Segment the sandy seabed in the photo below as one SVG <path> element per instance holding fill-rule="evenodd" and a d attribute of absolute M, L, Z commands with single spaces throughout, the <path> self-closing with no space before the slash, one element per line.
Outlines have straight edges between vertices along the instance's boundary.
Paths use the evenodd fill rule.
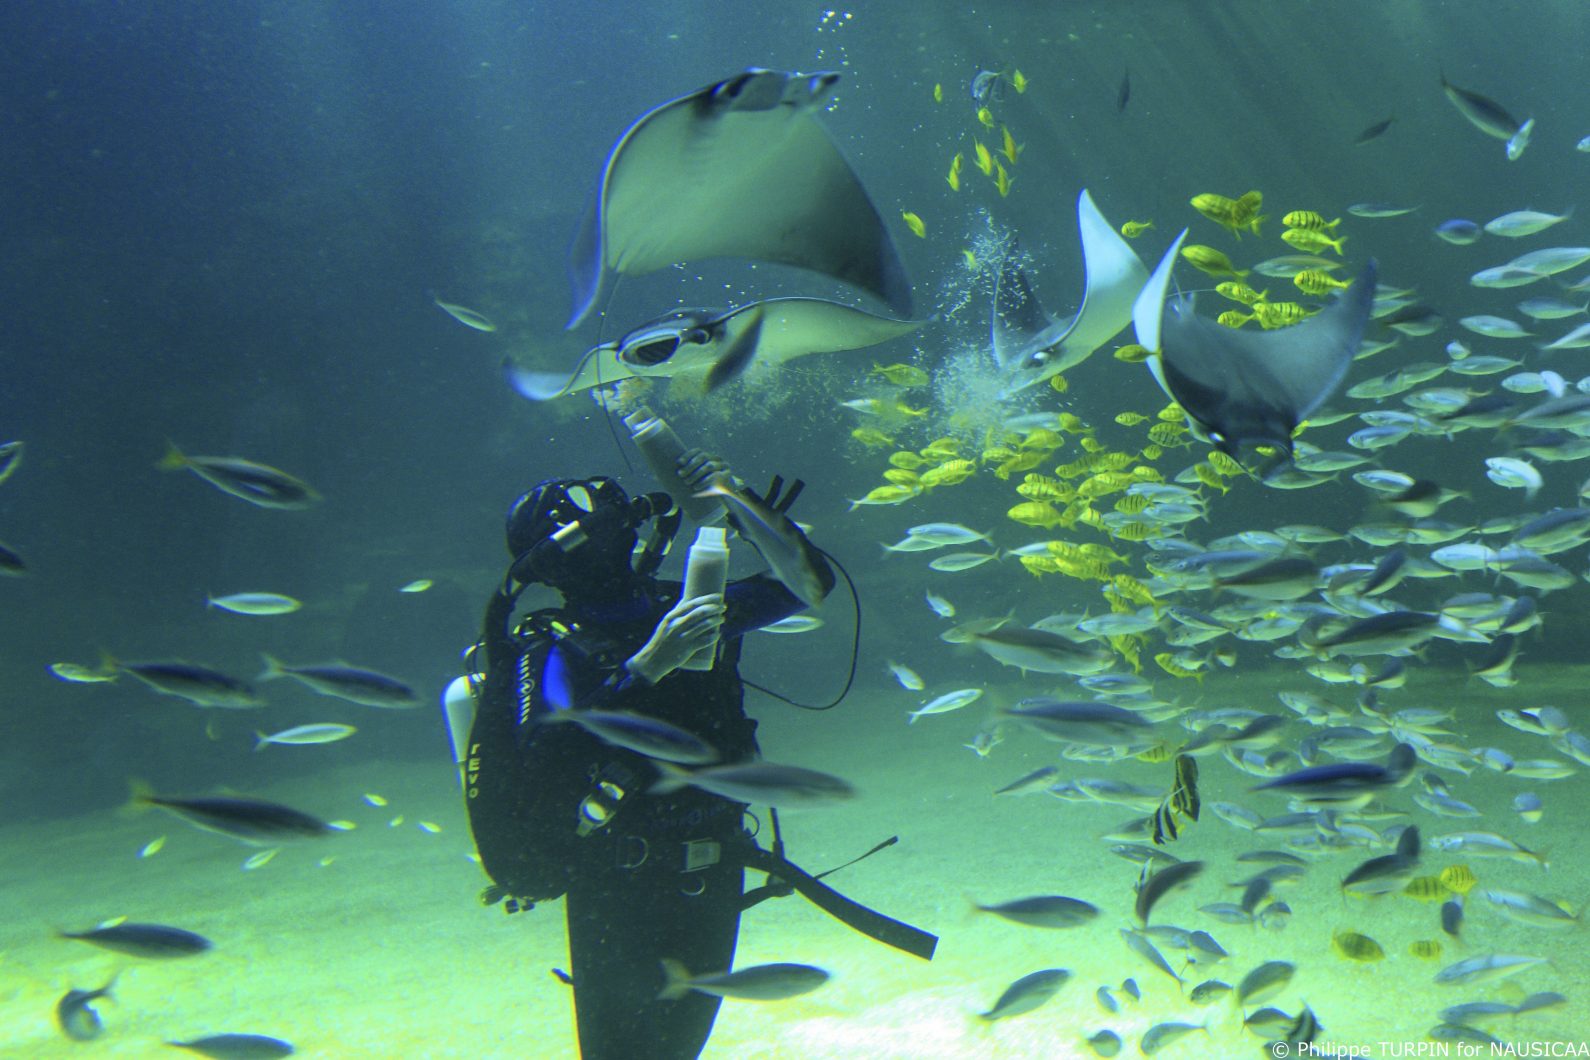
<path fill-rule="evenodd" d="M 1014 732 L 984 760 L 962 747 L 995 704 L 1040 690 L 1031 683 L 993 691 L 960 713 L 903 721 L 916 697 L 874 687 L 828 716 L 759 711 L 767 757 L 825 769 L 855 781 L 861 799 L 783 817 L 789 856 L 813 873 L 847 860 L 893 834 L 901 841 L 828 880 L 853 899 L 943 936 L 936 959 L 925 963 L 856 934 L 796 896 L 761 904 L 744 918 L 738 962 L 796 961 L 823 966 L 835 977 L 819 991 L 781 1003 L 726 1002 L 705 1056 L 741 1059 L 1091 1057 L 1085 1037 L 1108 1027 L 1126 1040 L 1122 1056 L 1137 1055 L 1141 1034 L 1164 1020 L 1208 1025 L 1161 1050 L 1164 1057 L 1259 1056 L 1264 1050 L 1230 999 L 1199 1007 L 1184 992 L 1206 977 L 1234 983 L 1267 959 L 1295 962 L 1297 976 L 1272 1004 L 1293 1013 L 1306 1001 L 1326 1028 L 1318 1043 L 1375 1056 L 1413 1055 L 1447 1005 L 1560 990 L 1567 1005 L 1483 1024 L 1501 1040 L 1539 1055 L 1575 1055 L 1590 1035 L 1583 926 L 1551 931 L 1506 920 L 1472 894 L 1461 942 L 1441 935 L 1436 905 L 1401 896 L 1343 900 L 1339 880 L 1370 852 L 1353 851 L 1314 861 L 1302 879 L 1276 890 L 1295 912 L 1282 931 L 1215 922 L 1197 906 L 1239 897 L 1228 884 L 1252 873 L 1235 855 L 1283 843 L 1232 827 L 1208 812 L 1169 849 L 1207 863 L 1201 878 L 1154 910 L 1153 922 L 1209 931 L 1231 955 L 1225 962 L 1185 969 L 1185 989 L 1129 951 L 1118 930 L 1131 925 L 1136 870 L 1096 837 L 1135 815 L 1124 807 L 1059 801 L 1046 795 L 992 798 L 993 789 L 1055 759 L 1054 745 Z M 570 993 L 550 972 L 566 963 L 561 902 L 511 916 L 475 901 L 481 886 L 455 777 L 442 750 L 435 761 L 350 767 L 248 793 L 358 824 L 352 832 L 290 845 L 258 869 L 242 868 L 253 850 L 155 812 L 131 819 L 111 813 L 1 829 L 0 1054 L 8 1057 L 177 1056 L 162 1040 L 238 1031 L 289 1039 L 301 1055 L 343 1057 L 574 1057 Z M 1453 795 L 1482 809 L 1483 819 L 1439 819 L 1411 803 L 1412 785 L 1387 797 L 1429 836 L 1464 830 L 1493 830 L 1550 855 L 1550 867 L 1427 851 L 1422 873 L 1467 863 L 1484 886 L 1508 887 L 1579 906 L 1590 892 L 1584 771 L 1561 781 L 1526 780 L 1480 769 L 1467 778 L 1448 773 Z M 1566 757 L 1494 720 L 1496 707 L 1555 703 L 1577 716 L 1586 674 L 1578 668 L 1532 667 L 1525 687 L 1502 693 L 1438 677 L 1385 697 L 1388 707 L 1453 706 L 1456 743 L 1502 748 L 1520 759 Z M 212 938 L 215 950 L 190 960 L 138 961 L 51 936 L 119 916 L 180 926 Z M 993 903 L 1036 894 L 1065 894 L 1095 903 L 1103 914 L 1086 927 L 1060 931 L 1033 929 L 972 912 L 967 896 Z M 1247 675 L 1210 690 L 1199 707 L 1243 706 L 1280 712 L 1276 689 L 1305 689 L 1348 704 L 1351 696 L 1303 677 Z M 69 987 L 96 988 L 119 970 L 114 1001 L 100 1002 L 105 1034 L 89 1044 L 67 1040 L 54 1025 L 53 1006 Z M 1057 997 L 1033 1012 L 989 1025 L 975 1018 L 1017 977 L 1056 966 L 1072 973 Z M 1432 982 L 1445 963 L 1489 952 L 1546 957 L 1550 962 L 1500 982 L 1463 987 Z M 1246 792 L 1253 782 L 1216 758 L 1203 759 L 1203 801 L 1236 800 L 1269 814 L 1284 812 L 1284 800 Z M 1098 776 L 1168 787 L 1169 765 L 1061 762 L 1062 778 Z M 1384 961 L 1346 962 L 1330 946 L 1337 930 L 1364 932 L 1382 944 Z M 1095 993 L 1133 977 L 1143 998 L 1107 1014 Z M 1526 825 L 1508 806 L 1519 791 L 1537 791 L 1547 804 L 1543 822 Z M 1408 952 L 1415 939 L 1441 939 L 1442 958 L 1422 961 Z M 139 850 L 160 834 L 168 837 L 160 853 L 140 859 Z"/>

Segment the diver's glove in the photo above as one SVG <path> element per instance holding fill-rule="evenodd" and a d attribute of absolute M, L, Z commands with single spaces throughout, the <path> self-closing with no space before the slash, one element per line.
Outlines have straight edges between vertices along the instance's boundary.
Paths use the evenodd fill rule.
<path fill-rule="evenodd" d="M 654 684 L 675 670 L 700 650 L 711 645 L 719 635 L 726 611 L 723 594 L 708 594 L 681 600 L 662 617 L 649 639 L 625 664 L 627 670 L 649 684 Z"/>
<path fill-rule="evenodd" d="M 745 484 L 733 474 L 725 460 L 721 457 L 695 447 L 684 450 L 678 459 L 677 468 L 679 478 L 694 492 L 704 491 L 720 479 L 725 479 L 729 485 L 736 489 L 745 489 Z"/>

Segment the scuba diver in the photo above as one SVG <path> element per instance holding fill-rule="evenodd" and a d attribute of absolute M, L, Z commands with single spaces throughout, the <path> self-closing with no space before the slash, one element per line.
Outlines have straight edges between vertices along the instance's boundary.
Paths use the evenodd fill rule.
<path fill-rule="evenodd" d="M 784 859 L 774 814 L 773 850 L 762 849 L 746 826 L 748 804 L 685 785 L 659 784 L 663 769 L 632 740 L 602 740 L 585 724 L 555 724 L 595 711 L 590 717 L 621 718 L 643 738 L 647 726 L 700 739 L 722 764 L 757 758 L 756 723 L 745 715 L 738 665 L 742 634 L 795 614 L 806 605 L 775 576 L 764 572 L 729 582 L 724 592 L 680 600 L 682 585 L 654 577 L 681 523 L 681 512 L 666 492 L 631 498 L 612 478 L 543 481 L 517 500 L 507 514 L 507 544 L 514 561 L 489 605 L 468 678 L 474 715 L 460 759 L 471 826 L 482 865 L 493 881 L 482 901 L 505 900 L 510 913 L 564 895 L 571 973 L 557 976 L 572 986 L 580 1051 L 587 1060 L 688 1060 L 699 1055 L 710 1034 L 721 998 L 696 991 L 663 998 L 665 959 L 698 974 L 731 970 L 742 910 L 762 899 L 799 891 L 823 909 L 878 939 L 926 958 L 936 939 L 846 899 Z M 679 458 L 679 478 L 693 493 L 714 484 L 755 500 L 758 510 L 776 517 L 822 597 L 836 584 L 830 563 L 783 514 L 802 489 L 775 478 L 765 498 L 748 495 L 722 462 L 693 449 Z M 559 592 L 562 606 L 532 611 L 513 621 L 521 593 L 535 583 Z M 745 867 L 768 873 L 767 885 L 745 894 Z M 686 669 L 684 663 L 718 642 L 709 669 Z"/>

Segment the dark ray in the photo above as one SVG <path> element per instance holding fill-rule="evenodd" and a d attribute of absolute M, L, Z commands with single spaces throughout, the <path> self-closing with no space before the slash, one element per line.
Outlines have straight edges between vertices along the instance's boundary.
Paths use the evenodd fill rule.
<path fill-rule="evenodd" d="M 1147 362 L 1165 392 L 1185 410 L 1193 427 L 1222 451 L 1234 456 L 1246 445 L 1269 444 L 1291 454 L 1293 433 L 1303 420 L 1322 405 L 1338 387 L 1358 349 L 1371 307 L 1376 284 L 1376 263 L 1369 261 L 1357 280 L 1328 307 L 1300 324 L 1264 333 L 1232 329 L 1195 315 L 1192 296 L 1167 297 L 1171 273 L 1187 231 L 1183 231 L 1160 263 L 1134 306 L 1134 322 L 1140 344 L 1158 354 Z"/>

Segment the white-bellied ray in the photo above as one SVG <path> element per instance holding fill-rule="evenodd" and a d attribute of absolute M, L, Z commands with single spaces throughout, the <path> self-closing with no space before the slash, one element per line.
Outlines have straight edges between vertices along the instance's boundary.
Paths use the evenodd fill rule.
<path fill-rule="evenodd" d="M 1086 189 L 1078 197 L 1077 214 L 1085 274 L 1083 299 L 1075 315 L 1059 321 L 1048 316 L 1031 290 L 1014 245 L 1004 257 L 996 282 L 992 320 L 992 344 L 996 360 L 1009 379 L 1008 392 L 1014 392 L 1042 382 L 1079 364 L 1131 323 L 1133 304 L 1148 279 L 1148 269 L 1100 212 Z"/>
<path fill-rule="evenodd" d="M 801 74 L 753 68 L 652 109 L 631 125 L 612 148 L 569 258 L 574 308 L 568 327 L 582 323 L 609 288 L 614 275 L 643 275 L 679 262 L 716 258 L 745 258 L 804 267 L 873 293 L 901 316 L 911 314 L 911 287 L 890 234 L 854 171 L 817 117 L 839 75 L 831 72 Z"/>
<path fill-rule="evenodd" d="M 776 365 L 800 356 L 863 348 L 881 343 L 916 330 L 924 321 L 885 317 L 827 299 L 793 296 L 756 301 L 733 309 L 678 309 L 627 333 L 618 340 L 597 345 L 586 352 L 571 373 L 527 370 L 509 362 L 504 365 L 512 387 L 531 400 L 547 400 L 636 376 L 672 377 L 694 369 L 706 371 L 709 389 L 728 381 L 757 361 Z"/>

